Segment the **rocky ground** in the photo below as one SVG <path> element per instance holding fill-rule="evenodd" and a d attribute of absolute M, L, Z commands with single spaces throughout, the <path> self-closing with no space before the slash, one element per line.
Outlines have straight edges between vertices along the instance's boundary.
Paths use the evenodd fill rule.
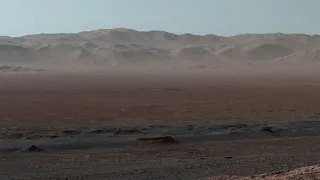
<path fill-rule="evenodd" d="M 248 176 L 277 171 L 290 170 L 304 166 L 309 166 L 319 163 L 320 153 L 320 146 L 318 146 L 319 137 L 301 137 L 299 138 L 290 138 L 270 140 L 219 141 L 213 142 L 185 143 L 151 143 L 133 144 L 121 147 L 111 148 L 94 148 L 82 150 L 47 152 L 43 152 L 33 151 L 28 153 L 24 152 L 6 153 L 1 153 L 1 173 L 3 177 L 8 177 L 12 179 L 123 179 L 198 179 L 215 176 L 229 175 Z"/>
<path fill-rule="evenodd" d="M 290 171 L 281 171 L 263 174 L 261 175 L 247 177 L 231 176 L 222 176 L 216 177 L 206 178 L 206 180 L 245 180 L 249 179 L 258 180 L 304 180 L 315 180 L 320 179 L 320 172 L 319 165 L 314 165 L 316 166 L 312 166 L 300 168 Z"/>

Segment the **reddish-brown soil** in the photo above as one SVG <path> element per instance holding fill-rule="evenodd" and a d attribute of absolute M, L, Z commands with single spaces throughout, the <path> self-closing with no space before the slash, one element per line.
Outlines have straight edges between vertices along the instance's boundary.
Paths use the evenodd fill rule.
<path fill-rule="evenodd" d="M 156 75 L 146 74 L 86 73 L 65 73 L 37 72 L 35 73 L 0 73 L 0 127 L 4 129 L 14 127 L 26 127 L 33 126 L 60 127 L 67 128 L 109 125 L 116 126 L 120 125 L 189 124 L 215 123 L 219 124 L 244 123 L 278 122 L 308 120 L 320 120 L 320 80 L 317 76 L 281 75 L 272 74 L 267 75 L 249 74 L 242 75 L 202 74 L 193 75 L 179 74 Z M 45 152 L 26 154 L 17 152 L 0 154 L 0 178 L 23 179 L 177 179 L 196 179 L 215 176 L 232 174 L 240 176 L 248 176 L 276 171 L 296 168 L 319 163 L 319 137 L 299 137 L 297 138 L 281 138 L 274 140 L 258 140 L 198 142 L 189 144 L 179 144 L 151 147 L 130 146 L 72 151 L 54 152 Z"/>
<path fill-rule="evenodd" d="M 139 75 L 93 74 L 89 75 L 72 73 L 58 75 L 43 72 L 36 74 L 1 74 L 0 79 L 0 127 L 47 126 L 64 126 L 115 125 L 152 124 L 190 124 L 210 122 L 217 123 L 252 123 L 309 120 L 315 120 L 320 118 L 320 95 L 320 80 L 313 77 L 279 77 L 245 76 L 240 77 L 215 75 L 198 76 L 168 75 Z"/>

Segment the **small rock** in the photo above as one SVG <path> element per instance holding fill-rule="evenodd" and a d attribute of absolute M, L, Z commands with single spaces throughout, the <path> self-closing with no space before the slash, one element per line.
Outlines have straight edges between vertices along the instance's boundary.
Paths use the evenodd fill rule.
<path fill-rule="evenodd" d="M 10 139 L 19 139 L 24 137 L 24 134 L 22 133 L 17 132 L 15 133 L 10 133 L 6 135 L 3 136 Z"/>
<path fill-rule="evenodd" d="M 153 144 L 179 144 L 179 142 L 170 136 L 165 136 L 163 137 L 158 137 L 144 138 L 140 138 L 136 141 L 142 142 L 145 142 Z"/>
<path fill-rule="evenodd" d="M 265 126 L 267 127 L 262 127 L 260 131 L 264 132 L 273 133 L 275 132 L 273 128 L 271 127 Z"/>
<path fill-rule="evenodd" d="M 188 125 L 188 130 L 192 131 L 194 128 L 194 126 L 192 125 Z"/>
<path fill-rule="evenodd" d="M 34 145 L 32 145 L 26 150 L 29 152 L 44 152 L 44 150 Z"/>
<path fill-rule="evenodd" d="M 64 134 L 71 135 L 77 135 L 81 133 L 81 131 L 79 130 L 66 130 L 62 131 Z"/>
<path fill-rule="evenodd" d="M 128 130 L 124 129 L 119 129 L 115 131 L 114 134 L 115 135 L 123 135 L 138 134 L 144 134 L 142 132 L 136 129 L 126 129 Z"/>

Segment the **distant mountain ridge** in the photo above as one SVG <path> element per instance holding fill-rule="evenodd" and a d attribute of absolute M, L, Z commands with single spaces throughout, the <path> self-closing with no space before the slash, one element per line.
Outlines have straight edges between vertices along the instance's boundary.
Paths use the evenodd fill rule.
<path fill-rule="evenodd" d="M 130 29 L 118 28 L 120 29 L 103 29 L 92 31 L 85 31 L 76 33 L 43 34 L 29 35 L 18 37 L 12 37 L 0 36 L 0 63 L 17 63 L 21 62 L 26 63 L 30 62 L 47 63 L 78 63 L 116 65 L 130 63 L 164 62 L 168 63 L 181 61 L 195 63 L 200 62 L 203 64 L 213 64 L 217 62 L 248 62 L 277 60 L 308 61 L 318 61 L 320 49 L 320 35 L 292 34 L 284 34 L 280 33 L 270 34 L 246 34 L 227 37 L 212 35 L 202 35 L 182 34 L 180 35 L 163 31 L 138 31 Z"/>

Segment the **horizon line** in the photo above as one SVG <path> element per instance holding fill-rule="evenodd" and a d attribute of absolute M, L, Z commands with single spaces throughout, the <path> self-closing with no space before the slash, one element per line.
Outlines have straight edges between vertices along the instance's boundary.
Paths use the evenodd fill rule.
<path fill-rule="evenodd" d="M 175 33 L 165 30 L 160 29 L 156 30 L 151 29 L 149 30 L 139 30 L 131 28 L 119 27 L 115 28 L 103 28 L 86 30 L 74 32 L 52 32 L 32 33 L 19 36 L 12 36 L 0 35 L 0 37 L 17 38 L 29 36 L 42 35 L 49 35 L 68 34 L 79 34 L 81 33 L 108 30 L 129 30 L 137 32 L 145 33 L 150 32 L 162 32 L 180 36 L 181 35 L 186 35 L 203 36 L 201 37 L 208 36 L 212 36 L 225 37 L 225 38 L 238 36 L 249 35 L 270 35 L 274 34 L 291 35 L 298 35 L 315 36 L 319 36 L 320 34 L 303 33 L 299 32 L 267 32 L 263 33 L 255 32 L 242 33 L 238 33 L 231 35 L 220 35 L 212 33 L 186 33 L 188 32 L 182 33 Z"/>

